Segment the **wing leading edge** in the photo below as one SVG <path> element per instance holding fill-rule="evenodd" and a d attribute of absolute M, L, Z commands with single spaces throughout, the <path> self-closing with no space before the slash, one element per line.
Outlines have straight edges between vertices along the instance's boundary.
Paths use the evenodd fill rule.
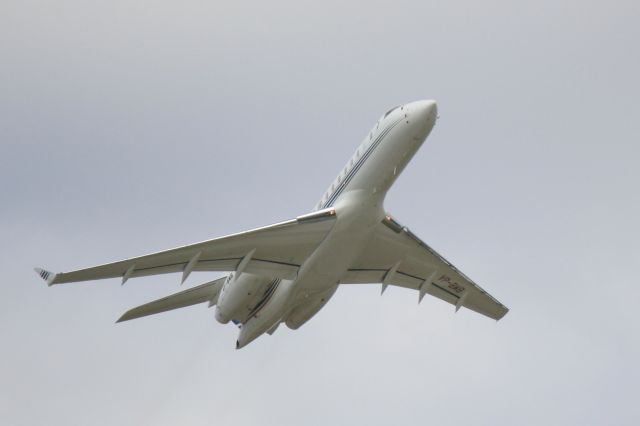
<path fill-rule="evenodd" d="M 389 284 L 419 291 L 419 302 L 427 293 L 455 306 L 457 311 L 462 306 L 496 320 L 502 319 L 509 309 L 498 301 L 405 227 L 402 226 L 389 215 L 379 225 L 371 242 L 365 251 L 351 268 L 340 284 L 381 283 L 383 292 Z"/>
<path fill-rule="evenodd" d="M 182 272 L 182 282 L 193 271 L 232 271 L 237 269 L 242 262 L 243 271 L 283 279 L 293 279 L 301 265 L 327 234 L 335 222 L 335 210 L 331 208 L 300 216 L 291 220 L 252 230 L 138 257 L 69 272 L 55 273 L 39 268 L 34 269 L 49 285 L 121 277 L 123 284 L 130 278 L 176 272 Z"/>

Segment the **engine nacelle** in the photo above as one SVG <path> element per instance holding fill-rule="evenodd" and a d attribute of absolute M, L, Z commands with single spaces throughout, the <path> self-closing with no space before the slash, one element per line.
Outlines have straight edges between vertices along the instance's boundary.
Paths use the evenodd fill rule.
<path fill-rule="evenodd" d="M 268 290 L 271 295 L 264 299 L 264 304 L 261 309 L 245 322 L 240 330 L 236 344 L 236 348 L 239 349 L 245 346 L 252 341 L 278 324 L 288 308 L 288 303 L 293 293 L 295 281 L 289 280 L 275 280 Z"/>
<path fill-rule="evenodd" d="M 243 273 L 238 276 L 233 273 L 229 275 L 220 292 L 216 306 L 215 317 L 218 322 L 225 324 L 231 320 L 243 317 L 251 308 L 261 289 L 265 287 L 272 279 L 248 273 Z"/>
<path fill-rule="evenodd" d="M 334 287 L 320 294 L 315 295 L 311 297 L 306 301 L 294 308 L 287 317 L 285 322 L 288 328 L 296 330 L 314 316 L 328 301 L 333 295 L 337 289 L 337 284 Z"/>

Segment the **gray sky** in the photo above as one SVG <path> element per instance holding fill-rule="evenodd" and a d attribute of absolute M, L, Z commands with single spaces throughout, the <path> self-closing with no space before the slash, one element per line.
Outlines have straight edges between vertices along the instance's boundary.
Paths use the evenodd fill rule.
<path fill-rule="evenodd" d="M 268 425 L 387 424 L 482 425 L 634 425 L 639 422 L 640 324 L 636 311 L 638 284 L 640 84 L 640 7 L 637 1 L 304 2 L 216 3 L 201 1 L 157 1 L 61 2 L 4 0 L 0 5 L 0 270 L 4 271 L 0 293 L 0 423 L 8 425 Z M 113 322 L 129 308 L 178 290 L 179 275 L 130 280 L 123 289 L 116 280 L 48 287 L 30 270 L 35 266 L 68 270 L 155 251 L 287 219 L 308 212 L 380 115 L 393 105 L 423 98 L 438 99 L 441 119 L 425 144 L 388 195 L 386 209 L 512 309 L 500 323 L 430 298 L 418 306 L 415 292 L 393 288 L 380 297 L 380 286 L 343 287 L 317 316 L 296 333 L 284 328 L 236 352 L 236 327 L 216 324 L 212 311 L 200 306 L 118 325 Z M 193 273 L 189 286 L 210 279 L 212 274 Z"/>

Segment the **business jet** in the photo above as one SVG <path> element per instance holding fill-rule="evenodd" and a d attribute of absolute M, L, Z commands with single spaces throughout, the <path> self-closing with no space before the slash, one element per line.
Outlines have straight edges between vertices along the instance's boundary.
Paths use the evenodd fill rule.
<path fill-rule="evenodd" d="M 192 271 L 225 271 L 228 275 L 129 310 L 117 322 L 129 320 L 201 303 L 215 306 L 215 318 L 222 324 L 232 322 L 240 328 L 235 348 L 240 349 L 265 333 L 273 334 L 281 323 L 295 330 L 312 318 L 334 295 L 339 285 L 374 283 L 381 284 L 382 293 L 390 285 L 416 290 L 419 304 L 427 293 L 454 306 L 456 312 L 463 307 L 499 321 L 509 310 L 384 210 L 384 202 L 387 192 L 430 133 L 437 119 L 436 101 L 422 100 L 395 107 L 381 117 L 311 212 L 280 223 L 147 255 L 70 272 L 54 273 L 38 268 L 34 269 L 48 285 L 120 277 L 123 285 L 130 278 L 177 272 L 183 284 Z"/>

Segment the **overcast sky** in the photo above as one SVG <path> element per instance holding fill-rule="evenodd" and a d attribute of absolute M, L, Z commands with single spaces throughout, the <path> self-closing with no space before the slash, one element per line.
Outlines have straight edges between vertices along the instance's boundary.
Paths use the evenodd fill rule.
<path fill-rule="evenodd" d="M 84 1 L 1 1 L 0 12 L 0 423 L 4 425 L 414 425 L 637 425 L 640 420 L 640 320 L 638 316 L 640 105 L 640 5 L 637 1 L 339 2 Z M 132 279 L 123 287 L 115 280 L 47 287 L 31 269 L 38 265 L 58 272 L 99 264 L 289 219 L 310 210 L 381 114 L 396 104 L 429 98 L 438 100 L 440 121 L 388 195 L 385 208 L 512 310 L 499 323 L 428 297 L 418 306 L 416 292 L 391 287 L 381 298 L 378 285 L 343 287 L 318 315 L 296 332 L 283 328 L 236 352 L 236 327 L 219 325 L 204 305 L 117 325 L 113 322 L 127 309 L 179 290 L 179 275 Z M 186 285 L 196 285 L 218 275 L 194 272 Z"/>

